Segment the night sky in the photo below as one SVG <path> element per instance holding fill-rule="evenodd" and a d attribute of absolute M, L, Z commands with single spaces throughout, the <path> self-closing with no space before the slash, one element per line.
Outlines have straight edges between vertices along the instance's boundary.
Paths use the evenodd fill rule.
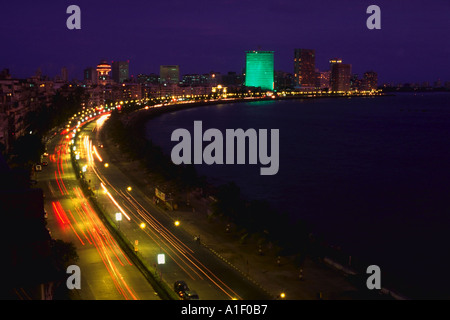
<path fill-rule="evenodd" d="M 308 0 L 220 0 L 108 1 L 61 0 L 56 1 L 2 1 L 0 13 L 0 69 L 9 68 L 13 77 L 22 78 L 32 76 L 39 67 L 44 74 L 53 77 L 65 66 L 69 69 L 70 78 L 82 79 L 83 68 L 94 66 L 103 58 L 109 61 L 120 60 L 130 60 L 130 73 L 134 75 L 141 73 L 159 73 L 159 64 L 179 64 L 181 74 L 236 71 L 241 73 L 245 60 L 244 50 L 275 50 L 275 69 L 293 73 L 293 48 L 310 48 L 316 50 L 316 66 L 321 70 L 328 69 L 328 59 L 335 57 L 342 58 L 344 63 L 352 63 L 354 73 L 360 74 L 369 70 L 378 71 L 380 82 L 433 82 L 439 78 L 443 81 L 450 81 L 450 0 Z M 81 8 L 81 30 L 68 30 L 66 26 L 66 8 L 74 3 Z M 366 10 L 371 3 L 381 7 L 381 30 L 369 30 L 366 26 L 367 15 Z"/>

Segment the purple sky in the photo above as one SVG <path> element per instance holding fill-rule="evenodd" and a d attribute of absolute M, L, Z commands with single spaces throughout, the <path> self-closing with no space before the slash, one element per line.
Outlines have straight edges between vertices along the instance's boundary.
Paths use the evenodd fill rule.
<path fill-rule="evenodd" d="M 160 64 L 179 64 L 181 73 L 205 73 L 213 70 L 224 73 L 231 71 L 241 72 L 245 61 L 244 51 L 258 49 L 275 50 L 275 69 L 293 73 L 293 48 L 311 48 L 316 50 L 316 66 L 322 70 L 328 69 L 328 58 L 341 57 L 344 63 L 352 63 L 354 73 L 360 74 L 369 70 L 377 70 L 380 82 L 416 82 L 441 80 L 450 82 L 450 0 L 444 0 L 280 0 L 276 1 L 262 0 L 171 0 L 87 1 L 83 0 L 27 1 L 2 1 L 0 13 L 0 69 L 8 67 L 14 77 L 29 77 L 40 67 L 44 74 L 51 76 L 58 74 L 63 66 L 68 67 L 71 78 L 81 79 L 83 68 L 94 66 L 103 58 L 109 60 L 130 60 L 130 74 L 158 72 Z M 81 30 L 67 30 L 66 25 L 66 9 L 71 3 L 81 7 Z M 371 3 L 381 7 L 381 30 L 367 30 L 366 25 L 366 9 Z"/>

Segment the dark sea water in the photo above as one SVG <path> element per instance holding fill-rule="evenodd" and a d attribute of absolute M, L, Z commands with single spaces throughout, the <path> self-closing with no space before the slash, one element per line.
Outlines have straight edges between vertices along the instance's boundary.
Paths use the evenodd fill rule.
<path fill-rule="evenodd" d="M 377 264 L 384 271 L 406 280 L 412 286 L 421 288 L 422 297 L 432 297 L 438 294 L 450 296 L 450 93 L 418 93 L 375 98 L 317 99 L 240 103 L 209 106 L 169 113 L 149 121 L 147 125 L 147 137 L 163 148 L 169 154 L 176 142 L 170 142 L 172 131 L 178 128 L 186 128 L 192 132 L 194 120 L 203 121 L 203 129 L 216 128 L 225 133 L 225 129 L 280 129 L 280 170 L 275 176 L 260 176 L 259 171 L 260 165 L 199 165 L 196 169 L 217 184 L 235 180 L 247 198 L 268 200 L 276 207 L 289 213 L 293 218 L 306 220 L 313 229 L 350 254 L 364 258 L 371 264 Z"/>

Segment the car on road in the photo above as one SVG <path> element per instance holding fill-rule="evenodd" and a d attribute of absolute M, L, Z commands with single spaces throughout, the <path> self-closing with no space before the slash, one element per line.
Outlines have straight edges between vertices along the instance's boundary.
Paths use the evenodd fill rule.
<path fill-rule="evenodd" d="M 199 300 L 199 297 L 197 293 L 189 288 L 185 281 L 179 280 L 174 283 L 174 291 L 184 300 Z"/>
<path fill-rule="evenodd" d="M 199 300 L 199 296 L 198 295 L 195 291 L 191 290 L 188 290 L 187 292 L 186 290 L 183 296 L 183 299 L 186 300 Z"/>
<path fill-rule="evenodd" d="M 174 291 L 181 297 L 183 297 L 186 291 L 189 291 L 189 287 L 187 285 L 185 281 L 179 280 L 174 283 Z"/>

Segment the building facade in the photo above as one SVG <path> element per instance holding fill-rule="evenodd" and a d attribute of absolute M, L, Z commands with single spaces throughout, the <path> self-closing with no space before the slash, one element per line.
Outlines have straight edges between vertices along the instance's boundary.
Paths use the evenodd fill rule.
<path fill-rule="evenodd" d="M 113 81 L 119 84 L 123 83 L 125 80 L 129 79 L 129 62 L 127 61 L 113 61 L 112 64 L 112 77 Z"/>
<path fill-rule="evenodd" d="M 106 62 L 108 61 L 102 60 L 97 66 L 97 70 L 96 68 L 97 74 L 97 84 L 102 85 L 106 85 L 110 83 L 110 79 L 111 65 Z"/>
<path fill-rule="evenodd" d="M 96 68 L 89 67 L 83 70 L 83 78 L 85 83 L 94 84 L 98 83 L 97 82 L 97 72 Z"/>
<path fill-rule="evenodd" d="M 376 90 L 378 87 L 378 77 L 376 72 L 372 71 L 368 71 L 364 73 L 362 83 L 362 89 L 367 91 Z"/>
<path fill-rule="evenodd" d="M 330 59 L 330 81 L 331 91 L 338 92 L 345 92 L 350 91 L 351 87 L 351 65 L 342 63 L 342 59 Z"/>
<path fill-rule="evenodd" d="M 180 70 L 178 65 L 161 65 L 160 68 L 160 83 L 165 84 L 163 83 L 170 84 L 177 84 L 179 83 L 180 75 Z"/>
<path fill-rule="evenodd" d="M 311 49 L 294 49 L 294 71 L 295 83 L 296 87 L 310 89 L 314 89 L 316 85 L 316 80 L 315 57 L 315 50 Z"/>
<path fill-rule="evenodd" d="M 316 89 L 321 90 L 329 90 L 330 88 L 330 80 L 331 72 L 329 71 L 316 71 Z"/>
<path fill-rule="evenodd" d="M 245 82 L 245 86 L 250 87 L 258 87 L 265 90 L 274 90 L 274 51 L 246 51 L 246 59 Z"/>

